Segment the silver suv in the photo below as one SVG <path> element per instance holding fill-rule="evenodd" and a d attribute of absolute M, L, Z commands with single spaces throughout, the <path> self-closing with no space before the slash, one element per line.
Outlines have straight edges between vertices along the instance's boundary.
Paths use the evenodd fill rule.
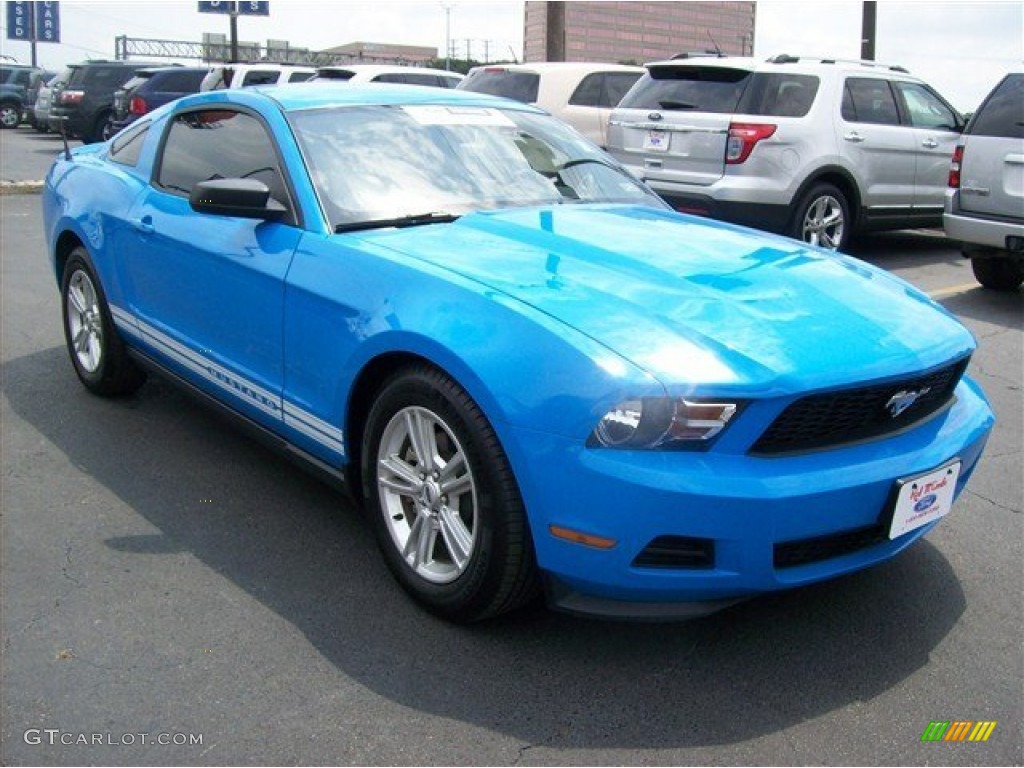
<path fill-rule="evenodd" d="M 970 259 L 975 276 L 981 285 L 990 289 L 1014 291 L 1024 282 L 1024 73 L 1011 73 L 1004 78 L 987 97 L 973 117 L 954 153 L 946 199 L 944 223 L 947 236 L 961 241 L 963 254 Z"/>
<path fill-rule="evenodd" d="M 625 96 L 610 118 L 608 150 L 676 209 L 783 233 L 829 249 L 845 249 L 854 231 L 941 225 L 949 163 L 964 126 L 963 117 L 929 86 L 899 67 L 870 62 L 779 56 L 764 61 L 738 57 L 683 57 L 645 65 L 648 71 Z"/>

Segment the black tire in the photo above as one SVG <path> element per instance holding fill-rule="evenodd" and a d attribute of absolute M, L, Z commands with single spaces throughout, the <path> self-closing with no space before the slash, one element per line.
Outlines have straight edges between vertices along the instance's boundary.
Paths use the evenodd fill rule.
<path fill-rule="evenodd" d="M 17 128 L 21 121 L 21 106 L 14 102 L 2 102 L 0 105 L 0 129 L 12 129 Z"/>
<path fill-rule="evenodd" d="M 84 144 L 90 144 L 99 142 L 105 140 L 104 135 L 109 132 L 113 117 L 111 111 L 100 112 L 90 128 L 85 129 L 81 138 Z"/>
<path fill-rule="evenodd" d="M 983 258 L 971 258 L 972 271 L 980 284 L 986 288 L 1001 291 L 1016 291 L 1024 282 L 1024 261 L 1009 257 L 1003 258 L 997 257 Z"/>
<path fill-rule="evenodd" d="M 807 243 L 831 250 L 846 251 L 852 231 L 849 204 L 844 193 L 832 184 L 820 183 L 811 187 L 800 199 L 795 209 L 790 228 L 790 236 Z"/>
<path fill-rule="evenodd" d="M 489 422 L 467 393 L 446 374 L 427 366 L 412 366 L 389 378 L 370 411 L 362 445 L 362 479 L 366 508 L 387 565 L 406 591 L 429 610 L 452 621 L 472 623 L 522 606 L 537 594 L 538 581 L 532 542 L 522 499 L 507 459 Z M 416 441 L 432 440 L 433 450 L 416 449 Z"/>
<path fill-rule="evenodd" d="M 108 397 L 130 394 L 139 388 L 145 380 L 145 373 L 131 360 L 113 323 L 105 295 L 85 249 L 80 246 L 73 250 L 69 257 L 62 276 L 61 291 L 65 339 L 70 358 L 78 377 L 85 387 L 95 394 Z"/>

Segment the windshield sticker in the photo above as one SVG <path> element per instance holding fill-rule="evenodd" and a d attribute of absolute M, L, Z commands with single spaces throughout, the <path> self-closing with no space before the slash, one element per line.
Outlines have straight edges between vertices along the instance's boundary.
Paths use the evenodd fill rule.
<path fill-rule="evenodd" d="M 476 125 L 510 127 L 514 127 L 515 123 L 497 109 L 480 107 L 447 106 L 433 105 L 407 105 L 402 107 L 403 111 L 422 125 Z"/>

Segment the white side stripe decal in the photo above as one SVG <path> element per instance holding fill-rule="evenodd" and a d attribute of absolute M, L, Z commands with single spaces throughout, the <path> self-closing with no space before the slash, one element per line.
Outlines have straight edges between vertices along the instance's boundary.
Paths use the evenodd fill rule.
<path fill-rule="evenodd" d="M 186 347 L 149 324 L 137 318 L 121 308 L 111 305 L 110 310 L 114 321 L 120 330 L 135 338 L 148 342 L 165 355 L 207 381 L 230 394 L 241 397 L 260 410 L 337 453 L 344 455 L 343 431 L 292 403 L 286 401 L 257 384 L 235 374 Z"/>

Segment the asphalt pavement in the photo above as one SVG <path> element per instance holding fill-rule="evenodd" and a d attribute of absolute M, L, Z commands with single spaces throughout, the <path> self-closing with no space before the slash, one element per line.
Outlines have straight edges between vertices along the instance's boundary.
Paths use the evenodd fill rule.
<path fill-rule="evenodd" d="M 746 602 L 701 620 L 669 624 L 634 624 L 578 619 L 539 607 L 473 627 L 450 626 L 417 608 L 389 577 L 362 516 L 342 497 L 155 378 L 129 399 L 105 400 L 88 395 L 74 376 L 62 341 L 58 293 L 45 256 L 37 195 L 0 195 L 0 386 L 0 532 L 2 540 L 2 763 L 6 765 L 637 764 L 1022 765 L 1023 608 L 1022 297 L 980 290 L 953 244 L 935 233 L 900 233 L 858 240 L 854 253 L 927 289 L 976 334 L 981 344 L 970 368 L 993 402 L 999 421 L 969 488 L 940 527 L 892 562 L 839 580 Z M 0 134 L 4 180 L 14 158 L 29 158 L 20 174 L 44 174 L 37 161 L 60 143 L 22 130 Z M 929 722 L 996 721 L 987 742 L 921 742 Z"/>

